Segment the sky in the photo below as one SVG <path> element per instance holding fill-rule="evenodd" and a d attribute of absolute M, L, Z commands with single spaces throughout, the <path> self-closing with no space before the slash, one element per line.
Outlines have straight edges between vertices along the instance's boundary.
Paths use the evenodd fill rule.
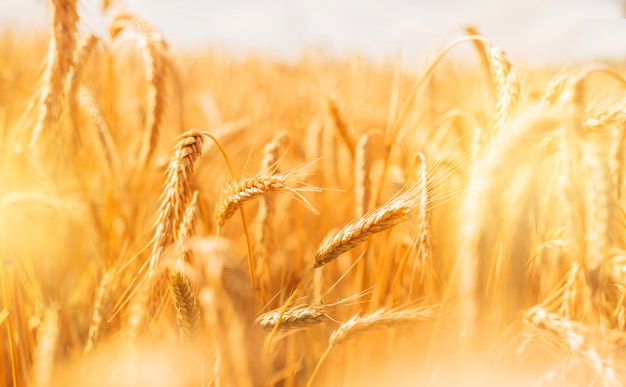
<path fill-rule="evenodd" d="M 334 53 L 360 52 L 375 59 L 395 57 L 399 53 L 411 59 L 426 56 L 460 35 L 461 27 L 470 23 L 475 26 L 491 41 L 505 49 L 512 58 L 532 63 L 558 63 L 598 59 L 624 59 L 626 53 L 626 0 L 406 0 L 206 0 L 113 0 L 114 8 L 104 16 L 99 10 L 100 0 L 80 0 L 83 28 L 101 31 L 116 11 L 121 9 L 130 11 L 152 22 L 173 46 L 195 47 L 207 44 L 243 52 L 252 51 L 270 52 L 288 59 L 295 57 L 305 48 L 324 48 Z M 29 28 L 46 25 L 46 0 L 0 0 L 0 26 L 19 26 Z"/>

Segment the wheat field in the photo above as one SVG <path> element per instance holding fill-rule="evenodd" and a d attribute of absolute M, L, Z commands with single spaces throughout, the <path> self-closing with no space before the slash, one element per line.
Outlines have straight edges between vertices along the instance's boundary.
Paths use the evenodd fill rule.
<path fill-rule="evenodd" d="M 624 150 L 626 138 L 626 63 L 581 63 L 561 68 L 531 67 L 511 62 L 505 52 L 472 26 L 461 26 L 450 42 L 410 71 L 390 61 L 380 64 L 355 55 L 339 57 L 311 50 L 289 65 L 267 54 L 233 55 L 222 49 L 179 51 L 142 16 L 114 11 L 103 2 L 100 16 L 110 24 L 105 36 L 78 30 L 77 0 L 48 0 L 49 32 L 27 36 L 4 30 L 0 35 L 0 385 L 15 386 L 503 386 L 617 386 L 626 384 L 626 217 Z"/>

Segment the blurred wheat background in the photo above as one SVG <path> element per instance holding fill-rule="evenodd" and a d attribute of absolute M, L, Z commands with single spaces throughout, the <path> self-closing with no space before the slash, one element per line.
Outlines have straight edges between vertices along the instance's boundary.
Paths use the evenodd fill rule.
<path fill-rule="evenodd" d="M 170 26 L 146 7 L 146 14 L 120 2 L 52 0 L 25 3 L 45 16 L 42 30 L 13 27 L 7 22 L 0 39 L 0 384 L 12 386 L 126 386 L 517 385 L 617 386 L 626 384 L 626 221 L 623 166 L 626 135 L 626 48 L 623 21 L 613 20 L 586 35 L 587 21 L 571 22 L 562 41 L 548 30 L 491 36 L 490 16 L 477 16 L 474 25 L 450 16 L 438 39 L 388 44 L 394 36 L 370 44 L 367 34 L 353 46 L 341 41 L 327 49 L 277 49 L 261 37 L 253 52 L 214 36 L 215 46 L 201 45 Z M 550 52 L 532 51 L 532 42 L 543 38 L 560 44 Z M 599 2 L 594 12 L 620 13 L 620 2 Z M 277 29 L 283 34 L 302 28 L 297 18 Z M 304 2 L 277 19 L 285 20 L 312 5 Z M 216 24 L 237 19 L 215 9 Z M 377 57 L 377 43 L 390 47 Z M 340 8 L 325 4 L 328 16 Z M 10 0 L 1 9 L 19 9 Z"/>

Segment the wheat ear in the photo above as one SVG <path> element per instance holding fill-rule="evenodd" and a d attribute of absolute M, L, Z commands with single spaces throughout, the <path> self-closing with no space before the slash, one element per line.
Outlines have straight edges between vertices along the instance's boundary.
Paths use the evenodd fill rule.
<path fill-rule="evenodd" d="M 128 13 L 123 13 L 116 16 L 110 27 L 110 34 L 113 39 L 125 28 L 131 28 L 141 35 L 139 45 L 143 55 L 145 75 L 149 85 L 148 94 L 148 113 L 142 146 L 139 153 L 138 170 L 145 171 L 151 163 L 158 141 L 165 116 L 167 101 L 167 94 L 165 89 L 168 67 L 167 45 L 161 34 L 148 22 Z"/>
<path fill-rule="evenodd" d="M 169 280 L 169 289 L 176 311 L 178 329 L 181 341 L 186 342 L 193 340 L 197 336 L 199 329 L 200 313 L 196 293 L 190 279 L 184 274 L 177 270 L 171 272 Z"/>
<path fill-rule="evenodd" d="M 314 211 L 310 205 L 298 191 L 305 189 L 308 190 L 316 190 L 312 188 L 293 188 L 288 186 L 288 183 L 293 180 L 294 171 L 286 171 L 288 172 L 273 174 L 261 173 L 246 177 L 236 182 L 230 182 L 222 191 L 215 208 L 215 214 L 218 226 L 222 227 L 229 218 L 240 208 L 247 202 L 259 197 L 269 192 L 289 192 L 295 194 L 297 198 L 309 208 Z"/>
<path fill-rule="evenodd" d="M 273 330 L 278 323 L 279 329 L 284 330 L 297 329 L 321 323 L 330 319 L 328 313 L 328 307 L 323 304 L 312 304 L 310 305 L 300 305 L 288 308 L 283 311 L 283 307 L 261 314 L 256 321 L 261 327 L 267 330 Z"/>
<path fill-rule="evenodd" d="M 492 138 L 500 136 L 503 129 L 506 126 L 518 104 L 519 92 L 519 82 L 510 62 L 506 58 L 504 51 L 497 47 L 492 45 L 488 45 L 486 50 L 495 89 L 495 95 L 496 101 L 491 136 Z"/>
<path fill-rule="evenodd" d="M 176 311 L 178 327 L 181 341 L 186 342 L 193 339 L 199 333 L 199 326 L 200 314 L 196 292 L 191 282 L 187 276 L 177 267 L 170 272 L 169 285 L 170 294 Z M 185 263 L 189 261 L 189 252 L 184 243 L 193 235 L 194 221 L 198 208 L 197 203 L 198 191 L 195 191 L 191 200 L 188 205 L 182 222 L 180 225 L 178 233 L 178 246 L 180 251 L 180 255 L 177 261 L 177 266 Z"/>
<path fill-rule="evenodd" d="M 326 100 L 326 109 L 332 123 L 335 129 L 339 133 L 340 137 L 348 149 L 353 159 L 354 159 L 356 142 L 347 125 L 342 116 L 336 101 L 333 96 L 328 96 Z"/>
<path fill-rule="evenodd" d="M 46 67 L 43 76 L 43 85 L 39 99 L 40 107 L 37 120 L 31 138 L 30 144 L 33 149 L 37 147 L 44 130 L 51 129 L 58 120 L 64 89 L 64 82 L 72 65 L 74 51 L 76 44 L 77 25 L 79 18 L 76 6 L 78 0 L 48 0 L 49 35 Z"/>
<path fill-rule="evenodd" d="M 175 146 L 166 173 L 166 179 L 163 192 L 160 199 L 161 203 L 158 212 L 155 234 L 153 238 L 148 270 L 144 283 L 139 285 L 138 292 L 131 304 L 128 322 L 131 334 L 130 342 L 134 341 L 138 333 L 138 329 L 142 326 L 145 313 L 145 309 L 150 298 L 150 292 L 154 285 L 154 275 L 157 266 L 161 260 L 164 249 L 178 240 L 179 229 L 192 194 L 190 182 L 193 174 L 195 163 L 201 155 L 204 138 L 199 131 L 192 129 L 178 137 L 178 142 Z"/>
<path fill-rule="evenodd" d="M 366 133 L 361 136 L 356 146 L 355 161 L 355 182 L 354 186 L 355 198 L 355 213 L 356 217 L 361 217 L 365 215 L 369 209 L 369 205 L 371 200 L 371 183 L 370 179 L 371 167 L 371 156 L 369 147 L 370 145 L 371 136 Z"/>
<path fill-rule="evenodd" d="M 401 195 L 374 209 L 363 216 L 352 221 L 342 228 L 338 233 L 324 241 L 318 249 L 316 254 L 314 267 L 318 268 L 333 260 L 345 252 L 359 245 L 367 240 L 371 235 L 381 232 L 394 226 L 408 219 L 410 215 L 417 205 L 416 194 L 417 196 L 417 187 L 413 187 Z"/>
<path fill-rule="evenodd" d="M 191 180 L 196 162 L 201 155 L 204 142 L 204 137 L 199 131 L 192 129 L 178 137 L 178 141 L 173 150 L 166 173 L 166 179 L 159 209 L 153 247 L 150 259 L 150 270 L 154 270 L 160 259 L 164 248 L 178 239 L 178 228 L 183 220 L 187 206 L 192 196 L 191 185 Z"/>

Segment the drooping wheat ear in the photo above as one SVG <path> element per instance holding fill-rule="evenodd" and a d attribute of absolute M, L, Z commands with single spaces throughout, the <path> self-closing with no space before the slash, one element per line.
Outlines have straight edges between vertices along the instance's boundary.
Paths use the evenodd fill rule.
<path fill-rule="evenodd" d="M 436 316 L 437 308 L 431 306 L 427 307 L 423 307 L 404 309 L 394 309 L 382 308 L 370 313 L 362 315 L 356 315 L 340 325 L 331 335 L 329 339 L 329 347 L 335 347 L 363 333 L 374 330 L 395 328 L 396 327 L 409 327 L 421 322 L 433 320 Z"/>
<path fill-rule="evenodd" d="M 148 22 L 128 13 L 121 13 L 113 20 L 110 29 L 110 34 L 113 40 L 123 29 L 130 28 L 140 34 L 139 45 L 143 55 L 145 75 L 149 85 L 148 94 L 148 113 L 142 146 L 139 154 L 138 167 L 140 172 L 149 167 L 155 151 L 165 116 L 167 102 L 166 83 L 168 66 L 168 46 L 160 33 Z"/>
<path fill-rule="evenodd" d="M 490 62 L 486 52 L 486 45 L 481 41 L 477 40 L 473 40 L 472 43 L 478 53 L 480 59 L 481 65 L 485 68 L 489 70 L 490 68 Z M 464 31 L 471 36 L 482 36 L 482 35 L 477 28 L 471 25 L 469 25 L 464 27 Z"/>
<path fill-rule="evenodd" d="M 167 45 L 159 31 L 154 28 L 151 23 L 138 17 L 135 15 L 128 13 L 120 13 L 113 20 L 109 28 L 109 33 L 112 39 L 114 39 L 125 29 L 129 27 L 147 39 L 167 49 Z"/>
<path fill-rule="evenodd" d="M 510 62 L 506 58 L 504 51 L 497 47 L 492 45 L 487 45 L 486 51 L 495 90 L 495 96 L 496 100 L 492 129 L 489 138 L 496 138 L 501 135 L 504 127 L 505 127 L 517 108 L 519 96 L 519 82 Z"/>
<path fill-rule="evenodd" d="M 328 96 L 326 99 L 326 105 L 325 105 L 327 113 L 335 129 L 338 133 L 341 138 L 348 149 L 353 159 L 354 159 L 356 142 L 353 137 L 348 126 L 344 120 L 342 116 L 336 101 L 333 96 Z"/>
<path fill-rule="evenodd" d="M 545 87 L 544 92 L 542 98 L 540 102 L 540 107 L 545 108 L 551 106 L 556 102 L 559 96 L 562 91 L 565 84 L 572 74 L 568 72 L 561 72 L 551 78 Z"/>
<path fill-rule="evenodd" d="M 263 328 L 267 330 L 273 330 L 276 324 L 279 324 L 278 329 L 286 330 L 302 328 L 321 323 L 330 319 L 328 312 L 328 307 L 323 304 L 313 304 L 309 305 L 300 305 L 288 308 L 284 312 L 281 319 L 282 307 L 262 314 L 255 321 Z"/>
<path fill-rule="evenodd" d="M 109 128 L 99 104 L 92 92 L 84 86 L 80 86 L 76 92 L 76 96 L 78 103 L 85 114 L 91 121 L 96 128 L 97 136 L 100 141 L 100 148 L 104 158 L 110 170 L 113 174 L 120 170 L 119 163 L 119 159 L 117 149 L 110 132 Z"/>
<path fill-rule="evenodd" d="M 606 285 L 603 267 L 608 257 L 608 252 L 612 242 L 614 221 L 613 217 L 616 210 L 613 198 L 614 190 L 610 171 L 606 162 L 602 156 L 602 150 L 596 143 L 587 143 L 583 148 L 583 152 L 581 168 L 585 175 L 585 244 L 586 248 L 585 265 L 585 276 L 588 284 L 595 294 L 601 287 Z"/>
<path fill-rule="evenodd" d="M 170 272 L 169 283 L 169 291 L 176 311 L 178 328 L 181 341 L 186 342 L 193 339 L 199 331 L 199 319 L 200 315 L 196 292 L 188 276 L 179 270 L 178 266 L 190 261 L 189 260 L 189 250 L 185 245 L 186 241 L 193 235 L 194 221 L 198 208 L 197 203 L 198 191 L 195 191 L 191 200 L 188 205 L 178 231 L 178 240 L 179 256 L 177 260 L 177 267 Z"/>
<path fill-rule="evenodd" d="M 173 150 L 166 173 L 166 179 L 161 197 L 156 228 L 150 260 L 149 270 L 153 272 L 161 257 L 163 249 L 179 239 L 177 234 L 192 195 L 191 186 L 191 180 L 196 162 L 201 155 L 204 142 L 204 137 L 199 131 L 192 129 L 178 137 L 178 141 Z"/>
<path fill-rule="evenodd" d="M 289 192 L 293 193 L 310 208 L 311 208 L 306 201 L 298 192 L 299 188 L 291 188 L 286 184 L 292 180 L 292 172 L 286 172 L 274 174 L 261 173 L 246 177 L 237 182 L 230 182 L 222 191 L 215 208 L 216 219 L 219 227 L 222 227 L 229 218 L 241 207 L 246 203 L 269 192 Z"/>
<path fill-rule="evenodd" d="M 103 311 L 104 305 L 108 303 L 105 299 L 109 288 L 108 287 L 113 278 L 113 272 L 106 272 L 104 275 L 98 287 L 96 294 L 91 322 L 88 333 L 88 337 L 84 352 L 86 354 L 90 352 L 99 338 L 101 324 L 102 324 Z"/>
<path fill-rule="evenodd" d="M 363 216 L 352 221 L 345 226 L 335 235 L 326 239 L 319 247 L 316 254 L 314 268 L 318 268 L 333 260 L 345 252 L 359 245 L 367 240 L 371 235 L 381 232 L 394 226 L 408 219 L 412 212 L 416 207 L 418 203 L 416 197 L 419 193 L 418 186 L 414 186 L 402 194 L 382 205 L 374 209 Z"/>
<path fill-rule="evenodd" d="M 76 44 L 77 24 L 79 19 L 76 7 L 78 0 L 48 0 L 49 36 L 46 67 L 43 76 L 43 84 L 39 101 L 40 106 L 37 120 L 32 135 L 30 143 L 32 148 L 36 148 L 44 130 L 50 130 L 58 121 L 64 89 L 64 82 L 72 65 L 74 49 Z"/>
<path fill-rule="evenodd" d="M 192 284 L 188 277 L 178 270 L 174 270 L 170 273 L 169 284 L 169 289 L 176 311 L 178 328 L 181 341 L 188 342 L 194 339 L 197 335 L 199 331 L 200 313 L 196 293 Z"/>
<path fill-rule="evenodd" d="M 37 336 L 37 342 L 33 357 L 33 385 L 38 387 L 50 385 L 51 379 L 53 374 L 59 337 L 59 324 L 57 310 L 53 307 L 48 307 L 44 313 L 42 324 L 39 328 Z"/>
<path fill-rule="evenodd" d="M 583 128 L 591 130 L 595 130 L 599 131 L 609 126 L 617 124 L 623 124 L 626 120 L 626 98 L 622 98 L 618 103 L 608 105 L 604 104 L 594 110 L 582 123 Z"/>
<path fill-rule="evenodd" d="M 371 199 L 371 182 L 370 180 L 371 164 L 370 144 L 371 136 L 366 133 L 360 137 L 356 146 L 355 163 L 355 172 L 354 170 L 355 180 L 354 188 L 355 196 L 355 217 L 361 217 L 369 210 L 369 206 Z"/>

